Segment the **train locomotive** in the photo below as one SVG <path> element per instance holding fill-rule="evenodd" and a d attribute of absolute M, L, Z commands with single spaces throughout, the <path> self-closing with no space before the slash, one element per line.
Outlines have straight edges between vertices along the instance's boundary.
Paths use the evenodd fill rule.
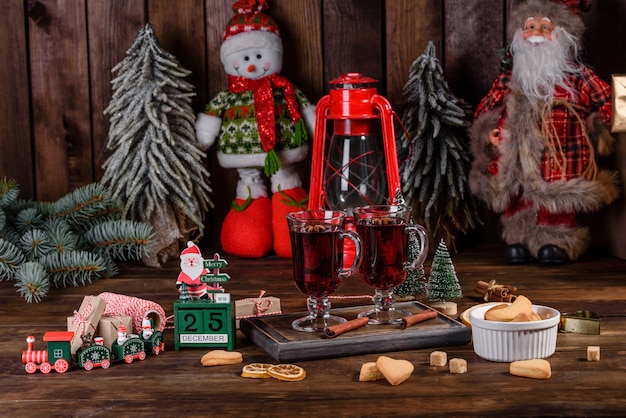
<path fill-rule="evenodd" d="M 28 349 L 22 352 L 22 362 L 27 373 L 33 374 L 38 370 L 45 374 L 49 373 L 53 370 L 59 373 L 64 373 L 74 367 L 90 370 L 97 367 L 105 369 L 109 368 L 113 361 L 122 361 L 127 364 L 132 363 L 135 359 L 144 360 L 147 355 L 159 355 L 164 349 L 163 336 L 162 331 L 155 331 L 145 339 L 142 336 L 131 334 L 122 342 L 113 341 L 111 349 L 102 344 L 102 340 L 97 338 L 93 341 L 87 340 L 83 346 L 78 349 L 74 359 L 71 353 L 71 342 L 74 336 L 74 332 L 66 331 L 49 331 L 44 334 L 43 339 L 47 344 L 47 350 L 34 350 L 35 337 L 31 335 L 26 338 Z"/>

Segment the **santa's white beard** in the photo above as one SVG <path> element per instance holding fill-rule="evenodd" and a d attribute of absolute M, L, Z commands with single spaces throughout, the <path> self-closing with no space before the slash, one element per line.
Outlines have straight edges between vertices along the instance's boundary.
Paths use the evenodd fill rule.
<path fill-rule="evenodd" d="M 200 260 L 193 260 L 195 261 L 192 266 L 190 266 L 188 260 L 183 260 L 181 263 L 181 267 L 182 271 L 190 277 L 190 278 L 195 279 L 199 277 L 202 273 L 204 269 L 203 264 Z"/>
<path fill-rule="evenodd" d="M 512 77 L 522 92 L 528 96 L 547 102 L 551 99 L 555 87 L 560 87 L 566 90 L 572 96 L 576 94 L 565 82 L 569 75 L 581 72 L 575 60 L 578 51 L 575 38 L 569 34 L 561 27 L 556 27 L 552 34 L 552 41 L 548 40 L 541 43 L 532 43 L 523 39 L 521 30 L 516 32 L 510 47 L 513 55 L 513 62 Z"/>

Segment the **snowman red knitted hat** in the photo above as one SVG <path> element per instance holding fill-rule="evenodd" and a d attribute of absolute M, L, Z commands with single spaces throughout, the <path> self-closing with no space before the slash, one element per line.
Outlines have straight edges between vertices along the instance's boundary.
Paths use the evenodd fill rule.
<path fill-rule="evenodd" d="M 263 12 L 268 8 L 268 4 L 266 0 L 239 0 L 234 3 L 232 7 L 235 14 L 229 21 L 226 26 L 220 51 L 220 58 L 223 64 L 227 56 L 242 50 L 250 48 L 270 48 L 282 53 L 283 49 L 280 33 L 278 26 L 274 20 Z"/>

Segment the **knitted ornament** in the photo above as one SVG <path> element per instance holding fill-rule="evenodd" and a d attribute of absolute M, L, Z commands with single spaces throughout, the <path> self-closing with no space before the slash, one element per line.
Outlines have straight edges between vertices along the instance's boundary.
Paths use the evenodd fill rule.
<path fill-rule="evenodd" d="M 315 108 L 298 88 L 279 73 L 282 69 L 283 47 L 278 26 L 272 18 L 264 13 L 268 7 L 267 0 L 240 0 L 233 4 L 234 15 L 226 24 L 219 58 L 228 77 L 228 89 L 220 92 L 207 104 L 205 111 L 197 116 L 196 131 L 198 141 L 206 149 L 217 140 L 217 159 L 223 168 L 237 168 L 239 176 L 235 200 L 222 225 L 220 237 L 223 250 L 230 255 L 254 258 L 262 257 L 273 250 L 282 257 L 291 257 L 290 242 L 285 215 L 300 209 L 307 196 L 294 165 L 306 159 L 308 152 L 307 140 L 315 124 Z M 263 175 L 270 177 L 272 193 L 283 193 L 288 198 L 269 197 Z"/>

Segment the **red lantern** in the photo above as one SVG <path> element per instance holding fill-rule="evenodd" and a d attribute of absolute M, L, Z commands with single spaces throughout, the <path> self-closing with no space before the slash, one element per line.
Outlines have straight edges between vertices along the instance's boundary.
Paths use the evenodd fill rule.
<path fill-rule="evenodd" d="M 354 230 L 354 222 L 351 210 L 356 207 L 379 204 L 400 204 L 395 200 L 401 197 L 400 179 L 397 158 L 393 119 L 394 113 L 390 104 L 385 98 L 377 94 L 376 88 L 372 86 L 377 80 L 366 77 L 358 73 L 348 73 L 330 82 L 332 86 L 328 95 L 321 98 L 316 107 L 316 123 L 313 142 L 309 205 L 309 210 L 320 209 L 342 210 L 349 214 L 344 228 Z M 350 265 L 354 257 L 354 246 L 349 241 L 344 244 L 344 264 Z M 333 124 L 332 135 L 327 139 L 327 123 L 330 119 Z"/>
<path fill-rule="evenodd" d="M 377 80 L 363 76 L 358 73 L 348 73 L 330 82 L 332 87 L 328 95 L 321 98 L 316 107 L 316 124 L 314 133 L 310 187 L 309 209 L 329 209 L 346 211 L 351 217 L 353 207 L 389 203 L 396 203 L 395 198 L 401 194 L 393 119 L 394 113 L 390 104 L 385 98 L 377 94 L 376 88 L 372 86 Z M 328 119 L 334 123 L 331 137 L 327 140 L 327 123 Z"/>

